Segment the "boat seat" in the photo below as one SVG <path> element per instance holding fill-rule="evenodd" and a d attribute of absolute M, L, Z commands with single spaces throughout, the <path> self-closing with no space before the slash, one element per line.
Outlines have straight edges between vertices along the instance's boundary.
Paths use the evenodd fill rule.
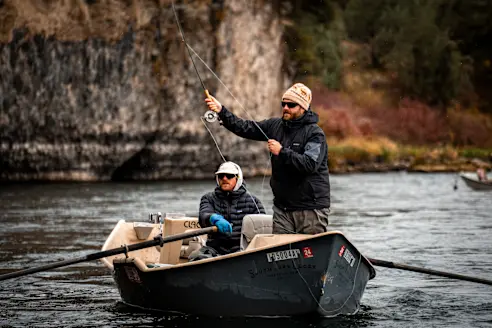
<path fill-rule="evenodd" d="M 250 250 L 267 246 L 271 246 L 276 244 L 291 243 L 296 242 L 304 239 L 311 238 L 312 235 L 304 234 L 258 234 L 254 236 L 254 237 L 248 245 L 246 250 Z"/>
<path fill-rule="evenodd" d="M 200 226 L 198 222 L 198 218 L 186 217 L 180 217 L 176 218 L 168 217 L 164 217 L 163 237 L 182 233 L 193 230 L 200 229 Z M 188 239 L 166 243 L 161 247 L 159 263 L 170 264 L 176 264 L 180 263 L 180 259 L 185 250 L 181 248 L 184 246 L 188 248 L 195 238 L 186 238 Z M 199 237 L 203 240 L 207 237 L 204 235 Z"/>
<path fill-rule="evenodd" d="M 182 243 L 180 254 L 180 258 L 188 260 L 189 255 L 194 251 L 200 249 L 201 247 L 206 245 L 207 235 L 203 235 L 201 236 L 197 236 L 189 238 L 183 240 Z M 197 229 L 189 229 L 184 232 L 189 232 Z"/>
<path fill-rule="evenodd" d="M 257 234 L 271 234 L 273 226 L 273 216 L 265 214 L 249 214 L 244 216 L 242 224 L 241 233 L 240 246 L 240 250 L 245 250 L 253 239 Z"/>

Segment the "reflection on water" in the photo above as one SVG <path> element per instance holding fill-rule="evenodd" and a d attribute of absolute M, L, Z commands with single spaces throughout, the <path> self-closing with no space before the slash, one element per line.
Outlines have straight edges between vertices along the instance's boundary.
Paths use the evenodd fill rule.
<path fill-rule="evenodd" d="M 490 327 L 492 320 L 492 286 L 378 267 L 376 278 L 369 282 L 363 298 L 361 311 L 355 316 L 326 319 L 314 318 L 267 319 L 257 318 L 227 319 L 200 318 L 193 316 L 168 316 L 140 311 L 122 304 L 109 271 L 98 260 L 56 269 L 0 282 L 0 325 L 48 327 L 57 326 L 158 327 L 194 327 L 198 326 L 233 327 L 412 327 L 428 325 L 434 327 Z M 453 190 L 455 174 L 419 174 L 389 173 L 385 174 L 360 174 L 332 176 L 332 213 L 329 221 L 332 228 L 341 231 L 368 257 L 485 278 L 492 279 L 492 193 L 473 191 L 460 182 L 457 190 Z M 82 256 L 98 251 L 119 219 L 145 221 L 150 211 L 197 213 L 200 196 L 214 187 L 214 180 L 188 182 L 44 184 L 22 184 L 1 186 L 0 194 L 0 273 Z M 248 181 L 248 189 L 259 197 L 271 214 L 272 196 L 268 185 L 261 178 Z"/>

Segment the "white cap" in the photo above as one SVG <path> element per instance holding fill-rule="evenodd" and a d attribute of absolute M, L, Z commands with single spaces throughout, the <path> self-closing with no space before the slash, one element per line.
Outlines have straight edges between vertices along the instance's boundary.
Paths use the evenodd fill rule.
<path fill-rule="evenodd" d="M 215 175 L 217 175 L 221 173 L 229 174 L 233 174 L 237 176 L 237 181 L 233 191 L 237 191 L 241 186 L 243 183 L 243 176 L 241 168 L 236 163 L 232 162 L 228 161 L 230 162 L 225 162 L 221 164 L 219 168 L 215 173 Z M 218 177 L 216 177 L 217 185 L 219 185 L 219 182 Z"/>
<path fill-rule="evenodd" d="M 238 175 L 239 173 L 238 165 L 232 162 L 224 162 L 224 163 L 220 165 L 219 169 L 215 173 L 216 175 L 221 173 L 232 174 Z"/>

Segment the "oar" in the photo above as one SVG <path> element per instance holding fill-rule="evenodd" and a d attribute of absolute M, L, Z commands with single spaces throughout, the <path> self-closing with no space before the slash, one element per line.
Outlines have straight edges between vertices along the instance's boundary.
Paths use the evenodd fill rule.
<path fill-rule="evenodd" d="M 440 271 L 418 267 L 387 261 L 369 258 L 368 260 L 374 265 L 383 267 L 392 268 L 422 273 L 444 277 L 449 278 L 479 283 L 490 285 L 492 285 L 492 280 L 488 280 L 480 278 L 467 276 L 459 274 L 452 273 Z"/>
<path fill-rule="evenodd" d="M 5 274 L 0 276 L 0 281 L 39 272 L 61 267 L 83 262 L 101 259 L 102 258 L 146 248 L 159 245 L 163 247 L 163 244 L 210 233 L 218 231 L 216 226 L 212 226 L 180 234 L 171 235 L 163 238 L 162 236 L 157 236 L 152 240 L 130 245 L 125 245 L 121 247 L 91 254 L 78 258 L 67 260 L 32 268 L 17 271 Z"/>

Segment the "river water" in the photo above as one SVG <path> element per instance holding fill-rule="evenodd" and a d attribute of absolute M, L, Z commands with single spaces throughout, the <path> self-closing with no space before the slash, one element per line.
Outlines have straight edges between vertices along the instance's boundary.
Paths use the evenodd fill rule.
<path fill-rule="evenodd" d="M 199 326 L 228 327 L 357 327 L 492 327 L 492 286 L 393 269 L 376 267 L 377 276 L 368 283 L 359 313 L 353 316 L 324 319 L 315 318 L 291 319 L 211 319 L 192 316 L 165 316 L 161 314 L 140 312 L 123 305 L 109 271 L 98 260 L 38 273 L 0 282 L 0 327 L 7 327 L 195 327 Z M 460 181 L 457 190 L 453 189 L 456 175 L 452 174 L 385 173 L 381 174 L 332 175 L 332 204 L 331 227 L 342 232 L 368 257 L 461 274 L 492 280 L 492 192 L 473 191 Z M 212 179 L 208 181 L 184 181 L 141 183 L 120 183 L 13 184 L 0 186 L 0 274 L 33 266 L 43 265 L 99 251 L 114 226 L 119 219 L 145 221 L 150 211 L 197 213 L 200 196 L 215 187 Z M 270 214 L 272 197 L 267 178 L 248 180 L 248 190 L 260 197 Z"/>

